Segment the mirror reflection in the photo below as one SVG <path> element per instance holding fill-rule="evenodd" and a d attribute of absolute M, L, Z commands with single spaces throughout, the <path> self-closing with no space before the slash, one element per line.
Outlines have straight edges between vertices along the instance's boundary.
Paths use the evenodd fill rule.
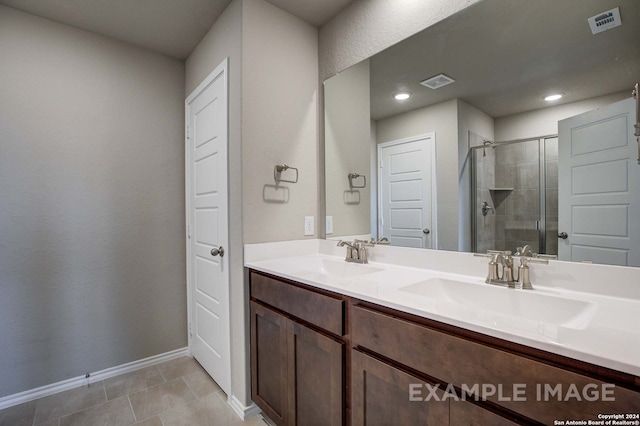
<path fill-rule="evenodd" d="M 640 16 L 640 3 L 634 0 L 587 2 L 580 0 L 525 2 L 484 0 L 325 81 L 325 156 L 327 239 L 388 239 L 393 245 L 463 251 L 513 250 L 528 244 L 536 253 L 555 255 L 564 260 L 640 266 L 640 224 L 636 224 L 640 208 L 640 167 L 637 163 L 638 147 L 632 130 L 637 112 L 630 92 L 640 76 L 640 27 L 632 24 L 633 17 Z M 610 28 L 593 34 L 588 21 L 606 16 L 611 10 L 615 19 Z M 544 100 L 553 93 L 562 97 Z"/>

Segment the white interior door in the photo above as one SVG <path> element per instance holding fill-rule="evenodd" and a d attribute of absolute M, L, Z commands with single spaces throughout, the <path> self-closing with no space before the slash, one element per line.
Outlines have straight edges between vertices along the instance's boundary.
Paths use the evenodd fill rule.
<path fill-rule="evenodd" d="M 566 233 L 566 239 L 559 238 L 558 251 L 559 259 L 619 265 L 640 266 L 640 176 L 640 167 L 637 163 L 638 149 L 632 128 L 635 118 L 634 99 L 627 99 L 559 122 L 559 235 Z"/>
<path fill-rule="evenodd" d="M 436 222 L 435 135 L 432 133 L 411 138 L 380 144 L 378 148 L 380 205 L 379 228 L 379 237 L 388 237 L 392 245 L 421 248 L 437 248 Z"/>
<path fill-rule="evenodd" d="M 223 250 L 228 248 L 228 236 L 227 125 L 227 62 L 225 59 L 186 100 L 187 207 L 188 227 L 187 243 L 189 300 L 190 346 L 192 354 L 224 391 L 230 396 L 230 331 L 229 308 L 229 261 Z"/>

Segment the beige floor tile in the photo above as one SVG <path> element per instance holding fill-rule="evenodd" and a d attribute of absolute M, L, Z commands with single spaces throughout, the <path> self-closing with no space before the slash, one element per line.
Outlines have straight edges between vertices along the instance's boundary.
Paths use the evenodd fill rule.
<path fill-rule="evenodd" d="M 157 367 L 153 366 L 111 378 L 104 381 L 107 397 L 110 400 L 114 399 L 164 383 L 164 380 Z"/>
<path fill-rule="evenodd" d="M 161 421 L 159 416 L 154 416 L 156 417 L 153 417 L 138 423 L 136 423 L 132 426 L 163 426 L 162 421 Z"/>
<path fill-rule="evenodd" d="M 162 422 L 164 426 L 225 426 L 237 419 L 236 415 L 223 399 L 216 393 L 212 393 L 192 403 L 175 406 L 160 415 Z"/>
<path fill-rule="evenodd" d="M 192 357 L 185 356 L 157 365 L 158 368 L 167 382 L 179 377 L 193 373 L 202 370 L 202 368 Z"/>
<path fill-rule="evenodd" d="M 248 419 L 243 421 L 242 419 L 237 419 L 228 424 L 230 425 L 228 426 L 242 426 L 240 425 L 249 426 L 267 426 L 267 423 L 262 419 L 261 415 L 256 415 Z"/>
<path fill-rule="evenodd" d="M 60 418 L 59 426 L 84 426 L 88 425 L 97 426 L 129 426 L 135 422 L 135 420 L 128 398 L 125 396 Z"/>
<path fill-rule="evenodd" d="M 182 376 L 191 389 L 199 398 L 209 394 L 221 391 L 221 389 L 215 382 L 208 374 L 204 369 L 199 369 L 199 371 Z"/>
<path fill-rule="evenodd" d="M 46 397 L 42 398 L 37 401 L 34 425 L 38 425 L 75 412 L 106 402 L 106 399 L 103 382 L 97 382 L 88 387 L 84 386 L 79 388 L 73 389 Z"/>
<path fill-rule="evenodd" d="M 32 401 L 26 403 L 11 407 L 0 411 L 0 426 L 32 426 L 36 409 L 36 401 Z"/>
<path fill-rule="evenodd" d="M 59 419 L 56 419 L 43 423 L 37 426 L 59 426 Z"/>
<path fill-rule="evenodd" d="M 177 405 L 186 404 L 196 399 L 195 395 L 189 388 L 186 383 L 182 378 L 181 378 L 141 391 L 129 395 L 130 400 L 137 420 L 144 420 L 159 414 L 171 407 Z"/>

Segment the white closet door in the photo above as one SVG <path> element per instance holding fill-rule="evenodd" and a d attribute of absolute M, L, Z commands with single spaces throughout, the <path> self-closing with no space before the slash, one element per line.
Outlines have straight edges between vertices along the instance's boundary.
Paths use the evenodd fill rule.
<path fill-rule="evenodd" d="M 633 99 L 627 99 L 559 122 L 559 235 L 567 234 L 565 239 L 560 238 L 558 246 L 559 259 L 618 265 L 640 266 L 640 176 L 640 167 L 637 163 L 638 149 L 632 126 L 635 119 L 635 105 Z"/>
<path fill-rule="evenodd" d="M 387 237 L 393 246 L 400 246 L 422 248 L 436 248 L 435 205 L 436 201 L 435 184 L 435 136 L 431 134 L 380 144 L 378 150 L 379 154 L 380 228 L 379 237 Z"/>
<path fill-rule="evenodd" d="M 186 100 L 187 139 L 187 160 L 188 272 L 190 307 L 190 345 L 192 354 L 224 391 L 229 395 L 231 390 L 230 369 L 229 269 L 228 246 L 228 206 L 227 153 L 228 145 L 227 114 L 227 61 L 225 60 Z"/>

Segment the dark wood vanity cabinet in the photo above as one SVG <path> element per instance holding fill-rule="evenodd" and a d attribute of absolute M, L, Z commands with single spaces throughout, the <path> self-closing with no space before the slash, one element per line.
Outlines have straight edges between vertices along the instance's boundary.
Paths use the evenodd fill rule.
<path fill-rule="evenodd" d="M 251 272 L 251 300 L 250 304 L 251 334 L 252 399 L 272 421 L 279 425 L 341 425 L 345 423 L 345 367 L 346 345 L 344 339 L 344 312 L 345 302 L 340 297 L 318 292 L 268 276 Z"/>
<path fill-rule="evenodd" d="M 395 425 L 509 426 L 519 424 L 545 425 L 568 420 L 598 420 L 598 414 L 640 414 L 640 378 L 632 375 L 535 349 L 381 306 L 251 271 L 251 355 L 253 400 L 277 425 Z M 612 390 L 613 400 L 603 400 L 602 395 Z"/>
<path fill-rule="evenodd" d="M 439 390 L 449 390 L 447 398 L 440 399 L 449 403 L 449 421 L 419 424 L 480 425 L 553 424 L 557 420 L 598 420 L 598 414 L 640 414 L 640 388 L 637 377 L 530 348 L 390 309 L 354 300 L 350 310 L 351 344 L 353 348 L 352 393 L 352 413 L 353 425 L 377 424 L 366 420 L 374 417 L 366 413 L 368 402 L 354 403 L 362 397 L 377 398 L 368 381 L 366 385 L 362 385 L 362 367 L 356 368 L 356 354 L 362 352 L 385 361 L 387 371 L 403 371 L 412 373 L 413 387 L 422 382 L 438 385 Z M 415 401 L 408 402 L 411 392 L 405 376 L 405 384 L 394 378 L 394 383 L 398 383 L 397 394 L 391 397 L 409 406 L 414 405 L 426 416 L 433 410 L 429 387 L 413 393 Z M 608 402 L 599 396 L 608 390 L 613 390 Z M 374 375 L 365 373 L 365 377 L 379 381 Z"/>

